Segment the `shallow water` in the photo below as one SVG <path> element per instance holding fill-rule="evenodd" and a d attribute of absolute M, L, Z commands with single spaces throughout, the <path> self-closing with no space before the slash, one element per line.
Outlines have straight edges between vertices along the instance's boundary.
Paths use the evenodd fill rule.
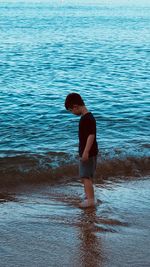
<path fill-rule="evenodd" d="M 51 186 L 25 187 L 20 191 L 6 192 L 1 197 L 2 200 L 0 205 L 1 213 L 0 223 L 1 241 L 0 249 L 1 253 L 1 266 L 29 266 L 33 265 L 44 266 L 93 266 L 110 267 L 129 266 L 136 267 L 140 266 L 145 267 L 149 267 L 150 258 L 149 254 L 150 238 L 150 229 L 149 224 L 150 214 L 149 179 L 136 180 L 132 181 L 124 181 L 116 179 L 116 182 L 109 180 L 96 185 L 96 196 L 101 202 L 96 209 L 92 209 L 82 210 L 77 207 L 83 193 L 83 189 L 78 182 L 73 182 Z"/>

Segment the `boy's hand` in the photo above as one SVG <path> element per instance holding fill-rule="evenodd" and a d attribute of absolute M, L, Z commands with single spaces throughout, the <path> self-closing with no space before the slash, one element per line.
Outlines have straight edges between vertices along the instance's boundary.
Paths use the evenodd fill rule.
<path fill-rule="evenodd" d="M 82 161 L 87 161 L 89 158 L 89 153 L 85 151 L 84 151 L 82 155 Z"/>

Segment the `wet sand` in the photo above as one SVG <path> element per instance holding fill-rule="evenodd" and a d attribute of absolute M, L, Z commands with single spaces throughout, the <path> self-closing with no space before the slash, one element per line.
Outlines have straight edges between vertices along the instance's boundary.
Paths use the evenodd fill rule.
<path fill-rule="evenodd" d="M 73 182 L 54 185 L 32 186 L 25 186 L 19 190 L 3 191 L 0 195 L 1 202 L 0 203 L 0 235 L 1 239 L 0 246 L 0 267 L 25 266 L 37 266 L 41 267 L 54 266 L 64 266 L 74 267 L 78 266 L 91 267 L 130 267 L 150 267 L 150 257 L 149 253 L 150 243 L 150 198 L 149 193 L 150 179 L 144 178 L 140 180 L 128 180 L 104 181 L 100 184 L 96 184 L 96 196 L 101 201 L 96 209 L 89 209 L 83 210 L 78 208 L 78 204 L 83 192 L 83 188 L 79 182 Z"/>

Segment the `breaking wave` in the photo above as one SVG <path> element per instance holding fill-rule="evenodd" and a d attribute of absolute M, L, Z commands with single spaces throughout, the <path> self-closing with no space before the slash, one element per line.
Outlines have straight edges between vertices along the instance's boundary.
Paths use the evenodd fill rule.
<path fill-rule="evenodd" d="M 30 154 L 23 154 L 15 156 L 11 156 L 0 158 L 0 186 L 14 186 L 26 183 L 42 183 L 46 182 L 51 183 L 66 182 L 71 179 L 77 179 L 78 175 L 78 158 L 75 156 L 71 156 L 68 154 L 61 152 L 59 153 L 51 152 L 44 155 Z M 127 156 L 123 158 L 112 157 L 114 158 L 106 157 L 98 157 L 98 161 L 96 175 L 96 182 L 98 182 L 102 179 L 106 179 L 112 177 L 121 177 L 124 179 L 131 177 L 141 177 L 150 174 L 150 157 L 146 156 L 138 157 L 131 156 Z"/>

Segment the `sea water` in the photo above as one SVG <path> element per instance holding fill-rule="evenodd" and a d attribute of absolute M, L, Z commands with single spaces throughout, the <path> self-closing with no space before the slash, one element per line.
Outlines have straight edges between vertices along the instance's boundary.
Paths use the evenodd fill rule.
<path fill-rule="evenodd" d="M 149 77 L 150 71 L 150 6 L 147 2 L 131 4 L 128 0 L 121 3 L 115 1 L 92 1 L 91 5 L 89 1 L 0 1 L 0 8 L 0 133 L 0 158 L 3 173 L 15 163 L 24 163 L 23 171 L 27 170 L 26 165 L 33 167 L 32 162 L 38 158 L 38 165 L 50 167 L 54 165 L 66 164 L 66 161 L 74 160 L 78 154 L 78 128 L 79 118 L 70 114 L 65 110 L 64 103 L 67 94 L 74 92 L 80 93 L 89 109 L 95 116 L 97 123 L 97 139 L 101 158 L 106 160 L 119 159 L 126 161 L 129 157 L 146 165 L 149 158 L 150 116 L 149 106 L 150 102 Z"/>

